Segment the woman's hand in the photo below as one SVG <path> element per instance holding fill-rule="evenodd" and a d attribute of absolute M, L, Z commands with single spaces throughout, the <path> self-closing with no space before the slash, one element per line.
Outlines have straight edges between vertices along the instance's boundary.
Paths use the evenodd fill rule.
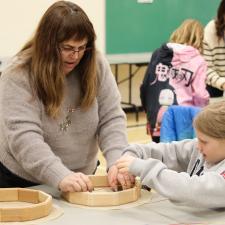
<path fill-rule="evenodd" d="M 135 157 L 127 155 L 122 156 L 120 159 L 119 158 L 116 162 L 116 166 L 120 174 L 121 173 L 125 173 L 129 172 L 129 168 L 133 161 L 134 161 Z"/>
<path fill-rule="evenodd" d="M 92 191 L 93 189 L 93 185 L 91 181 L 88 176 L 84 174 L 79 172 L 77 173 L 74 172 L 64 178 L 59 184 L 59 189 L 64 192 L 79 192 Z"/>
<path fill-rule="evenodd" d="M 126 189 L 133 187 L 135 179 L 135 177 L 127 172 L 123 173 L 120 173 L 115 165 L 114 165 L 109 169 L 108 174 L 108 178 L 109 184 L 115 192 L 116 191 L 118 190 L 118 186 L 122 186 L 123 190 Z"/>
<path fill-rule="evenodd" d="M 111 189 L 116 190 L 118 185 L 117 174 L 118 176 L 118 170 L 116 166 L 114 165 L 110 167 L 108 171 L 108 179 L 109 185 L 113 188 Z"/>

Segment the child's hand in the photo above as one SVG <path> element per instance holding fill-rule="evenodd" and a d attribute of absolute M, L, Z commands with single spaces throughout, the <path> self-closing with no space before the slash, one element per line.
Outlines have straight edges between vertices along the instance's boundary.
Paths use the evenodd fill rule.
<path fill-rule="evenodd" d="M 123 190 L 128 189 L 133 187 L 135 182 L 135 177 L 128 172 L 120 173 L 119 171 L 117 178 L 118 176 L 118 180 L 121 185 Z"/>
<path fill-rule="evenodd" d="M 129 167 L 135 158 L 135 157 L 127 155 L 122 156 L 119 160 L 116 161 L 116 165 L 120 173 L 129 172 Z"/>
<path fill-rule="evenodd" d="M 119 188 L 117 187 L 121 185 L 124 191 L 125 188 L 126 189 L 130 188 L 134 186 L 135 179 L 133 175 L 129 174 L 128 172 L 124 173 L 120 173 L 115 165 L 114 165 L 109 169 L 108 174 L 108 180 L 109 184 L 115 192 Z"/>

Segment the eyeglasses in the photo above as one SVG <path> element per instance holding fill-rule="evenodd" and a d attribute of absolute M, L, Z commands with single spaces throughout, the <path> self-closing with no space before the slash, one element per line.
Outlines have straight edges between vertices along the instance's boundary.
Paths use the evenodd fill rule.
<path fill-rule="evenodd" d="M 79 47 L 78 48 L 67 45 L 62 45 L 61 44 L 60 49 L 64 54 L 69 55 L 75 54 L 77 51 L 78 55 L 79 56 L 83 55 L 85 51 L 91 50 L 91 48 L 86 46 L 86 45 L 87 44 L 83 45 Z"/>

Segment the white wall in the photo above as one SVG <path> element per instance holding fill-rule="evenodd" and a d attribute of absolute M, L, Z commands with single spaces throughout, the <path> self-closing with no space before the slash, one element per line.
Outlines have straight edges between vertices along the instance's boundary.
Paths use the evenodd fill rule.
<path fill-rule="evenodd" d="M 17 53 L 25 43 L 31 36 L 35 30 L 39 21 L 46 9 L 53 3 L 57 0 L 0 0 L 0 58 L 10 57 Z M 70 0 L 76 3 L 84 9 L 87 14 L 94 25 L 95 30 L 97 35 L 97 46 L 100 51 L 104 53 L 105 51 L 105 0 Z"/>

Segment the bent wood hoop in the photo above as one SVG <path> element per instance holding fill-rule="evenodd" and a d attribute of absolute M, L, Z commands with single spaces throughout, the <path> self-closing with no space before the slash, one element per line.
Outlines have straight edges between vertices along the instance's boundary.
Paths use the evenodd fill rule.
<path fill-rule="evenodd" d="M 97 191 L 89 192 L 64 192 L 62 193 L 62 197 L 69 202 L 75 204 L 83 205 L 88 206 L 116 206 L 136 201 L 140 196 L 140 191 L 141 187 L 140 183 L 141 182 L 136 179 L 134 187 L 129 189 L 124 190 L 117 192 L 95 192 Z M 107 176 L 96 176 L 92 175 L 88 177 L 90 178 L 92 182 L 94 187 L 109 187 Z"/>
<path fill-rule="evenodd" d="M 0 202 L 24 202 L 33 203 L 33 204 L 29 206 L 18 207 L 0 207 L 0 222 L 18 222 L 32 220 L 40 218 L 49 215 L 52 208 L 52 197 L 49 195 L 41 191 L 23 188 L 1 188 L 0 191 Z"/>

